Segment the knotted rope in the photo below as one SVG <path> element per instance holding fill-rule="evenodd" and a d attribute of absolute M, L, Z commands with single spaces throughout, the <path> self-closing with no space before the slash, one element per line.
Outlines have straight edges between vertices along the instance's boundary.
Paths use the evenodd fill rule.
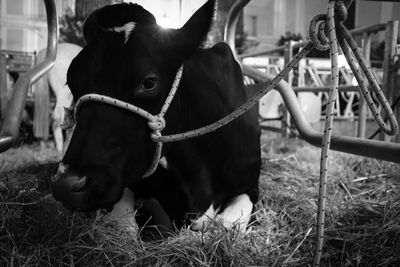
<path fill-rule="evenodd" d="M 313 266 L 319 266 L 321 256 L 323 247 L 324 228 L 325 218 L 326 196 L 327 161 L 332 132 L 333 120 L 334 114 L 333 114 L 339 80 L 338 55 L 338 45 L 336 39 L 336 34 L 334 13 L 335 3 L 334 1 L 330 1 L 328 7 L 327 15 L 317 15 L 309 26 L 317 25 L 318 20 L 320 23 L 318 28 L 313 31 L 310 30 L 310 36 L 315 47 L 320 50 L 325 50 L 330 49 L 331 63 L 331 87 L 328 98 L 328 104 L 326 108 L 326 119 L 321 151 L 320 174 L 318 203 L 316 241 L 314 260 Z M 329 35 L 328 39 L 325 34 L 325 30 L 327 27 Z M 318 30 L 318 37 L 314 35 Z"/>
<path fill-rule="evenodd" d="M 79 110 L 82 105 L 87 102 L 99 102 L 118 107 L 125 110 L 132 112 L 148 120 L 148 125 L 152 132 L 151 136 L 152 141 L 161 136 L 161 132 L 165 127 L 166 123 L 164 118 L 167 111 L 173 99 L 179 85 L 182 76 L 183 70 L 183 65 L 178 70 L 174 80 L 173 84 L 169 93 L 158 115 L 153 115 L 146 111 L 141 108 L 129 103 L 121 101 L 117 99 L 103 95 L 95 94 L 87 94 L 78 99 L 75 105 L 74 114 L 74 118 L 76 122 Z M 147 177 L 154 173 L 157 167 L 161 157 L 162 151 L 162 142 L 158 141 L 155 141 L 156 143 L 155 153 L 151 164 L 149 168 L 143 176 L 143 177 Z"/>
<path fill-rule="evenodd" d="M 310 27 L 310 38 L 316 48 L 320 50 L 325 50 L 330 49 L 331 63 L 331 88 L 329 93 L 328 102 L 326 113 L 326 120 L 321 152 L 320 175 L 318 205 L 316 242 L 313 266 L 319 266 L 323 247 L 324 226 L 325 218 L 326 196 L 327 161 L 332 133 L 334 103 L 336 99 L 337 91 L 339 80 L 338 55 L 338 43 L 339 43 L 352 70 L 360 86 L 362 93 L 380 128 L 389 135 L 395 135 L 398 131 L 398 126 L 392 110 L 370 69 L 366 64 L 355 42 L 347 28 L 343 25 L 343 21 L 347 19 L 347 9 L 344 0 L 330 0 L 328 7 L 327 15 L 321 14 L 314 17 L 311 22 Z M 374 103 L 362 76 L 355 62 L 356 59 L 373 90 L 377 96 L 378 100 L 389 119 L 389 125 L 385 124 Z M 349 6 L 353 0 L 348 0 L 347 5 Z M 328 37 L 325 36 L 328 32 Z"/>

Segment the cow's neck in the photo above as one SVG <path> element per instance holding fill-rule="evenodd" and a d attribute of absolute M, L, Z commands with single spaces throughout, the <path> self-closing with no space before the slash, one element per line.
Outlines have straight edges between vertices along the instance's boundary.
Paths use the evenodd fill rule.
<path fill-rule="evenodd" d="M 208 156 L 224 149 L 218 148 L 218 137 L 213 133 L 198 138 L 194 138 L 183 141 L 164 144 L 164 155 L 166 156 L 168 163 L 175 175 L 179 179 L 183 190 L 187 192 L 191 206 L 195 210 L 204 210 L 209 207 L 212 201 L 212 187 L 210 179 L 211 166 L 210 162 L 213 158 Z M 212 103 L 208 97 L 207 91 L 211 88 L 198 88 L 197 84 L 192 82 L 194 74 L 191 67 L 185 65 L 184 74 L 179 88 L 172 105 L 166 116 L 166 128 L 163 132 L 164 135 L 178 133 L 198 128 L 208 124 L 216 119 L 216 115 L 212 114 L 215 118 L 210 118 L 210 107 Z M 196 78 L 201 80 L 201 77 Z"/>

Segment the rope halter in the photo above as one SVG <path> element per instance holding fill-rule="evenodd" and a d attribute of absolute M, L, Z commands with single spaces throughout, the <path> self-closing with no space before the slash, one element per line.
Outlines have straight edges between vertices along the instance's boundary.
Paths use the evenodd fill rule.
<path fill-rule="evenodd" d="M 156 144 L 156 148 L 154 156 L 151 164 L 149 168 L 143 176 L 143 177 L 147 177 L 154 173 L 159 163 L 161 157 L 162 147 L 162 142 L 157 139 L 162 136 L 161 131 L 165 128 L 166 124 L 164 117 L 174 97 L 179 85 L 182 76 L 183 70 L 183 64 L 178 70 L 176 74 L 175 79 L 173 83 L 170 91 L 163 105 L 159 114 L 153 115 L 141 108 L 132 104 L 107 96 L 98 94 L 86 94 L 79 98 L 75 105 L 74 112 L 74 118 L 77 122 L 77 116 L 80 109 L 83 104 L 87 102 L 98 102 L 103 103 L 123 109 L 134 113 L 148 120 L 148 125 L 152 132 L 150 137 Z"/>

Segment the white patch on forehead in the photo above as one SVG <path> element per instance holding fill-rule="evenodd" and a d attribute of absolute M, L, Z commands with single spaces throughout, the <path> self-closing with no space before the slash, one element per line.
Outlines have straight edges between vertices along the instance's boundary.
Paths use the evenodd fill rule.
<path fill-rule="evenodd" d="M 136 25 L 136 23 L 134 22 L 129 22 L 123 25 L 124 26 L 115 27 L 107 29 L 109 31 L 117 32 L 119 33 L 123 32 L 125 36 L 124 44 L 125 43 L 129 40 L 129 38 L 131 33 L 134 29 Z"/>

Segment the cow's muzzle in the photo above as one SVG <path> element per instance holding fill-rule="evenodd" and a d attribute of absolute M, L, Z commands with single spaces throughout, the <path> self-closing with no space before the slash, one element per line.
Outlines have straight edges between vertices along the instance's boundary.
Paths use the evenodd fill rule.
<path fill-rule="evenodd" d="M 85 198 L 88 184 L 90 179 L 86 176 L 81 176 L 77 172 L 73 170 L 67 165 L 60 163 L 57 173 L 52 177 L 51 182 L 53 194 L 55 199 L 62 202 L 66 206 L 75 210 L 84 210 L 88 208 L 85 205 Z"/>

